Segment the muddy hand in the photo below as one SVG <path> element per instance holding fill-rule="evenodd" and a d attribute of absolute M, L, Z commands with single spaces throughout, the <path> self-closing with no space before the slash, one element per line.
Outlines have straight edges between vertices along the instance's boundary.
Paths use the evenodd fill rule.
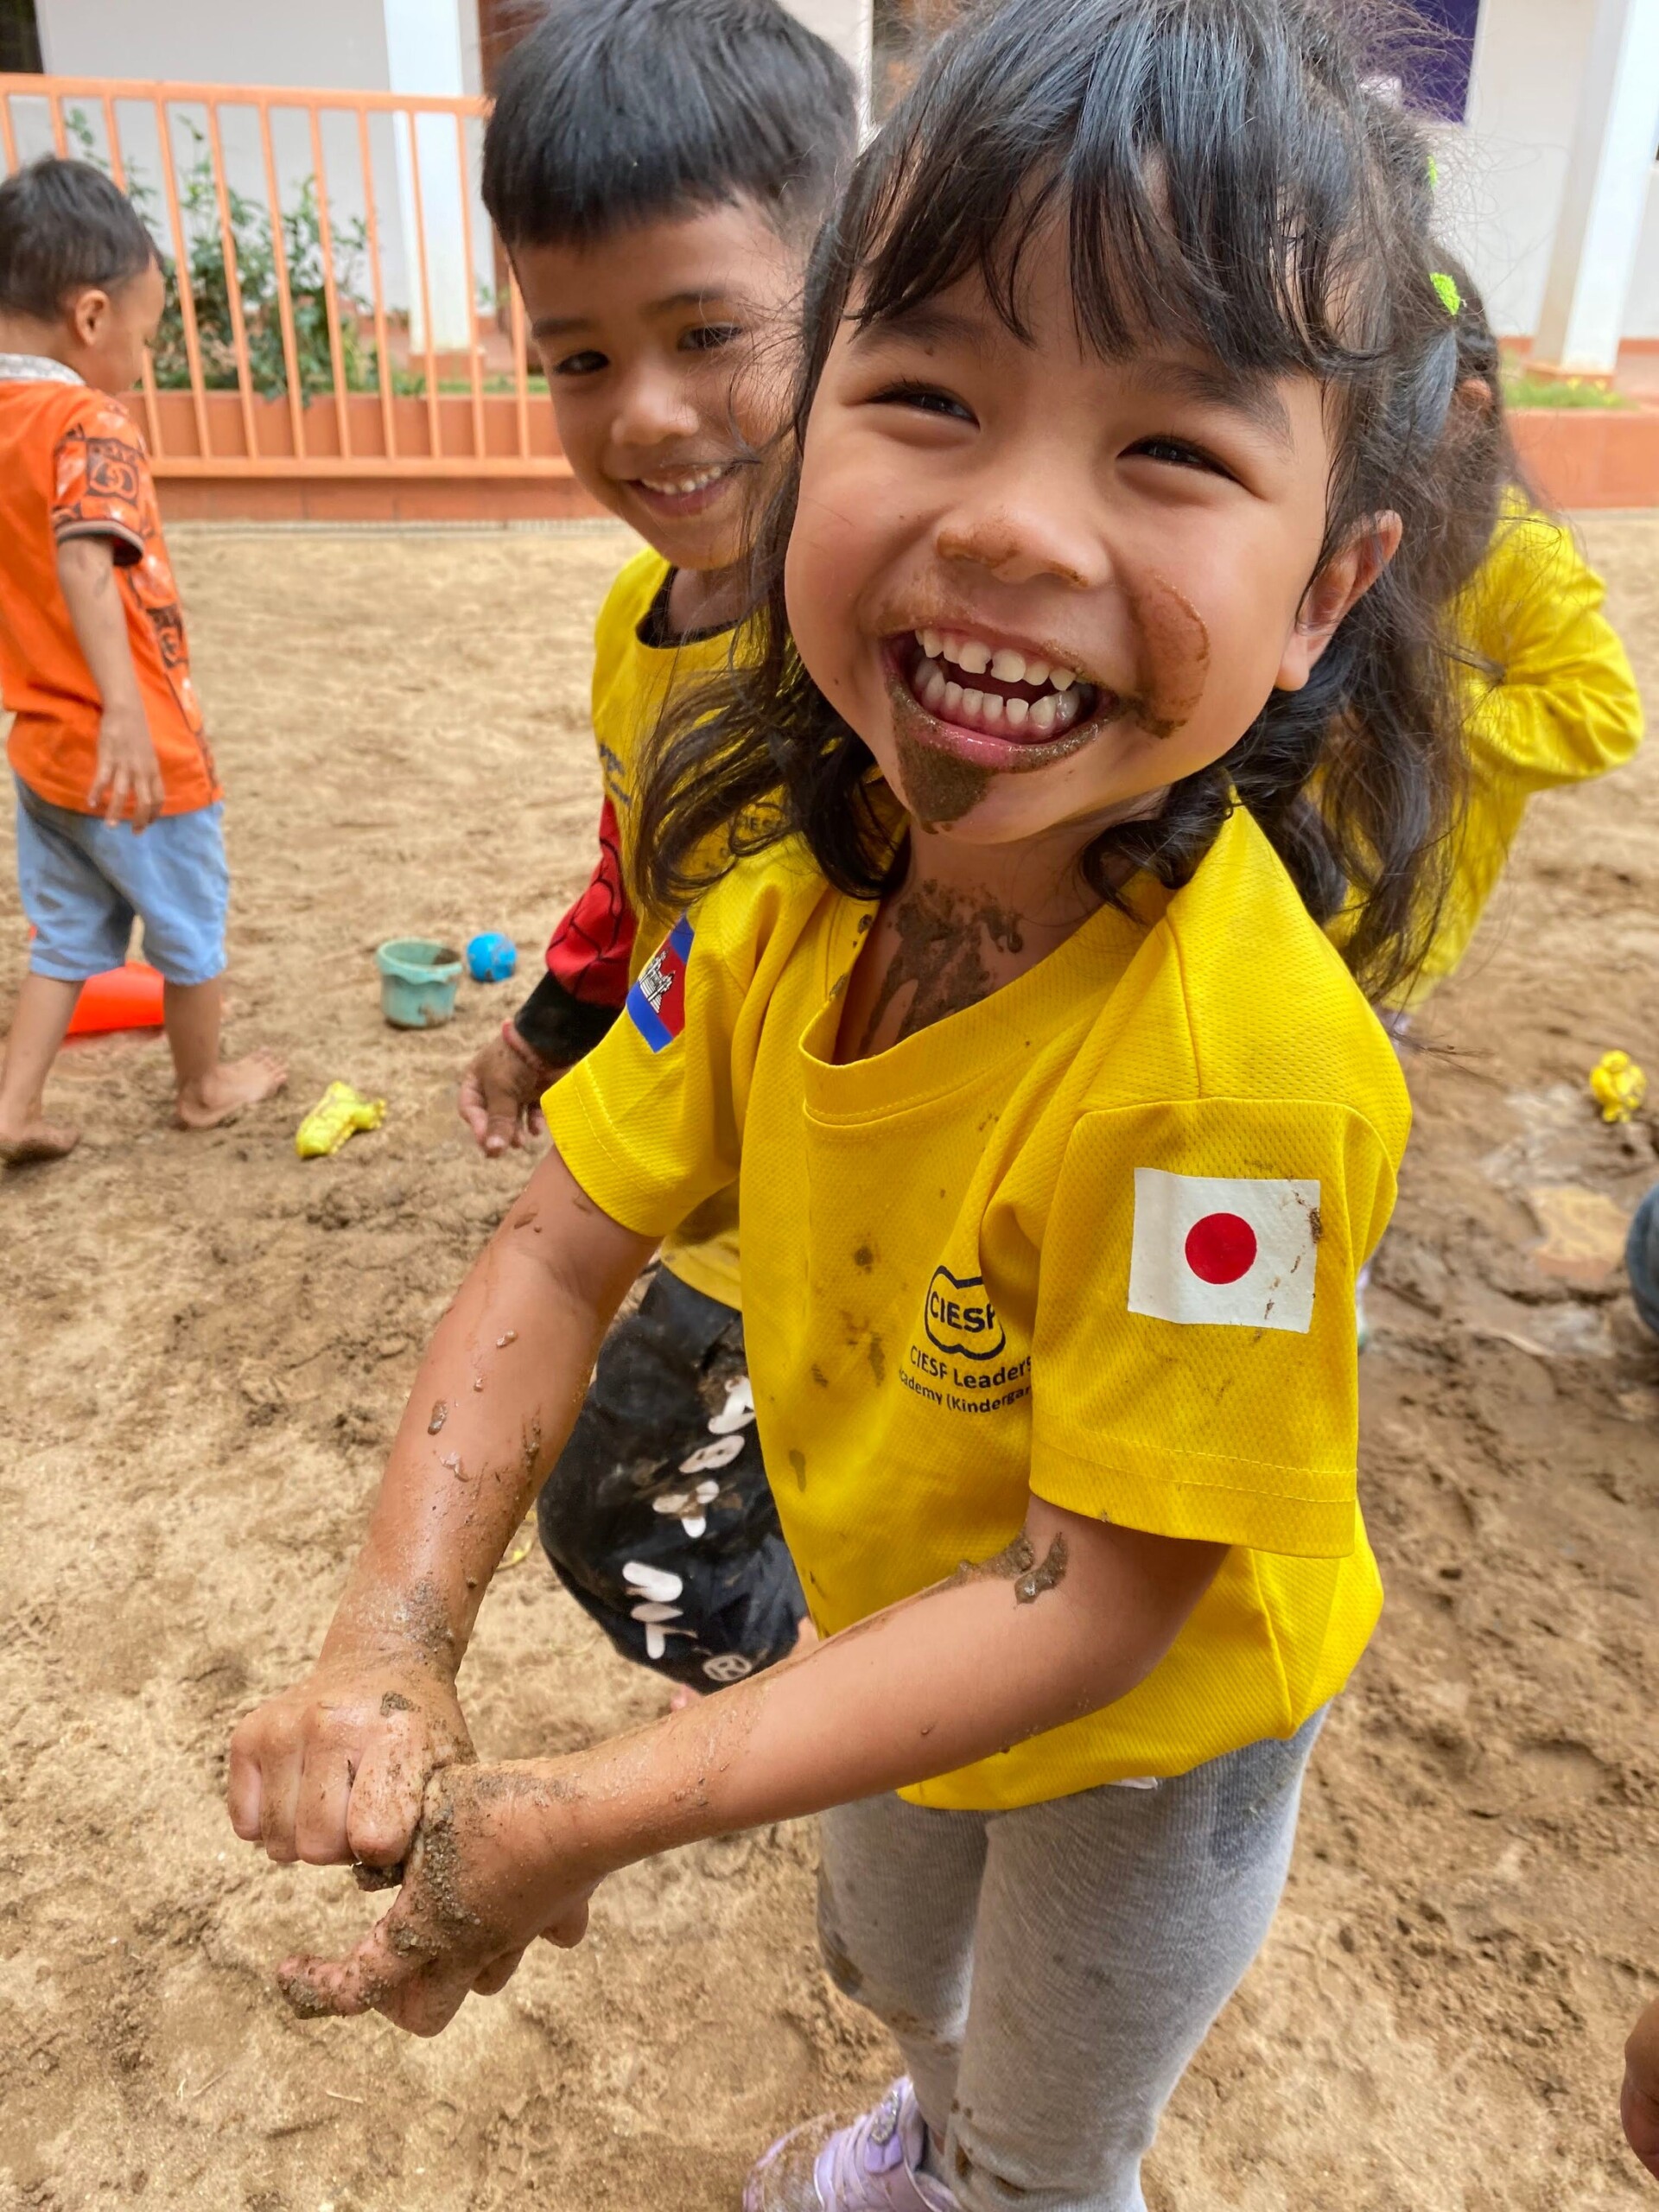
<path fill-rule="evenodd" d="M 1659 1997 L 1651 2002 L 1637 2022 L 1625 2047 L 1626 2068 L 1621 2099 L 1621 2116 L 1627 2139 L 1640 2161 L 1659 2178 Z"/>
<path fill-rule="evenodd" d="M 446 1673 L 406 1655 L 371 1654 L 326 1658 L 305 1681 L 261 1706 L 242 1721 L 232 1738 L 227 1802 L 232 1826 L 242 1840 L 261 1845 L 273 1860 L 391 1867 L 404 1859 L 418 1821 L 428 1780 L 439 1768 L 472 1761 L 474 1755 L 452 1681 Z"/>
<path fill-rule="evenodd" d="M 555 1072 L 534 1067 L 498 1036 L 480 1049 L 462 1075 L 457 1109 L 480 1149 L 489 1157 L 499 1157 L 545 1133 L 538 1101 Z"/>
<path fill-rule="evenodd" d="M 504 1986 L 537 1935 L 569 1948 L 586 1933 L 590 1885 L 561 1892 L 535 1847 L 541 1837 L 536 1810 L 546 1805 L 535 1786 L 522 1787 L 511 1770 L 470 1768 L 449 1769 L 431 1777 L 397 1902 L 343 1960 L 296 1956 L 282 1962 L 277 1982 L 289 2005 L 303 2018 L 376 2011 L 411 2033 L 431 2037 L 448 2024 L 468 1993 L 493 1994 Z"/>

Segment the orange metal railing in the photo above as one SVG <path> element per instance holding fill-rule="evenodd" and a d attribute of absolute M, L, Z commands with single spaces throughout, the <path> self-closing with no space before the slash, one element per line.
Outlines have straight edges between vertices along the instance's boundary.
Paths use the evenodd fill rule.
<path fill-rule="evenodd" d="M 38 153 L 79 154 L 99 163 L 139 202 L 173 276 L 164 353 L 146 362 L 140 406 L 157 474 L 179 478 L 569 478 L 547 405 L 534 405 L 523 303 L 480 207 L 474 168 L 486 104 L 480 99 L 0 73 L 0 160 L 7 175 Z M 505 298 L 499 307 L 480 294 L 479 270 L 491 262 Z M 394 232 L 401 265 L 401 297 L 386 248 Z M 388 158 L 397 180 L 394 213 L 384 186 Z M 437 280 L 440 258 L 450 276 L 447 294 Z"/>

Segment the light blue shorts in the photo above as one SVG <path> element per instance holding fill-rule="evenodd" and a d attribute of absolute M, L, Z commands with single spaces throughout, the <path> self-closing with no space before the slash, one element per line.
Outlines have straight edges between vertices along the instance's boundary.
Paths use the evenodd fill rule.
<path fill-rule="evenodd" d="M 229 880 L 222 836 L 222 804 L 156 820 L 137 836 L 128 823 L 116 823 L 55 806 L 16 779 L 17 793 L 16 851 L 22 905 L 36 933 L 29 953 L 32 973 L 76 983 L 122 963 L 128 955 L 135 917 L 144 923 L 143 956 L 171 983 L 187 986 L 209 982 L 223 972 Z"/>

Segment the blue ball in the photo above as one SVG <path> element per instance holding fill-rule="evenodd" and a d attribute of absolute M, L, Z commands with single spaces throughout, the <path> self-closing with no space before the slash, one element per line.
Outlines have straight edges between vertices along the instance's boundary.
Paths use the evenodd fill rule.
<path fill-rule="evenodd" d="M 518 956 L 515 945 L 501 932 L 489 931 L 474 936 L 467 944 L 466 956 L 469 974 L 474 981 L 480 983 L 500 982 L 510 978 L 516 970 Z"/>

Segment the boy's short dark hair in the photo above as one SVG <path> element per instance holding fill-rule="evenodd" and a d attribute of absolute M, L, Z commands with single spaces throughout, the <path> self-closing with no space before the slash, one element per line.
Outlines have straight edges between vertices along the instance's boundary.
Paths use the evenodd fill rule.
<path fill-rule="evenodd" d="M 159 260 L 154 241 L 131 202 L 102 171 L 86 162 L 48 156 L 29 164 L 0 185 L 0 310 L 49 321 L 57 317 L 68 294 L 93 286 L 111 291 Z"/>
<path fill-rule="evenodd" d="M 633 224 L 747 197 L 758 202 L 781 231 L 816 222 L 856 140 L 857 88 L 847 64 L 774 0 L 556 0 L 511 54 L 501 73 L 484 149 L 482 196 L 505 244 L 586 245 Z"/>

